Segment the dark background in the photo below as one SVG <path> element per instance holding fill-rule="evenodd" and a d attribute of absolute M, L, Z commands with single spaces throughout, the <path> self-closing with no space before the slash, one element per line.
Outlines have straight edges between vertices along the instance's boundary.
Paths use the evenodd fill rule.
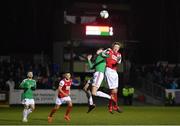
<path fill-rule="evenodd" d="M 79 2 L 84 2 L 83 0 L 6 0 L 2 4 L 1 26 L 2 24 L 0 55 L 7 55 L 39 53 L 43 51 L 46 54 L 52 56 L 52 50 L 53 42 L 58 41 L 66 41 L 68 37 L 68 31 L 66 27 L 63 23 L 63 13 L 65 9 L 70 9 L 74 3 Z M 85 2 L 93 3 L 102 3 L 121 4 L 125 4 L 130 6 L 130 10 L 126 13 L 128 18 L 127 22 L 128 26 L 128 40 L 135 40 L 139 42 L 137 47 L 136 47 L 139 52 L 138 62 L 143 63 L 152 63 L 155 61 L 163 60 L 168 61 L 171 63 L 176 63 L 180 61 L 180 50 L 179 52 L 180 44 L 180 5 L 178 0 L 110 0 L 88 0 Z"/>

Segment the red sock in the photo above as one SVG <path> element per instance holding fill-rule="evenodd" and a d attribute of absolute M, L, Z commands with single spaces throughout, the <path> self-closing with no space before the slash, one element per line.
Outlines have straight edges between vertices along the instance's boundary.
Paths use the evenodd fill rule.
<path fill-rule="evenodd" d="M 50 113 L 49 116 L 50 117 L 54 116 L 52 115 L 58 110 L 55 108 L 53 108 Z"/>
<path fill-rule="evenodd" d="M 118 100 L 117 93 L 113 93 L 113 95 L 115 99 L 115 106 L 118 106 Z"/>
<path fill-rule="evenodd" d="M 72 109 L 72 106 L 68 106 L 66 112 L 66 114 L 64 115 L 68 116 Z"/>
<path fill-rule="evenodd" d="M 113 102 L 110 98 L 109 103 L 109 107 L 112 107 L 112 104 Z"/>
<path fill-rule="evenodd" d="M 110 98 L 109 103 L 109 108 L 113 106 L 112 105 L 113 102 Z M 114 95 L 112 93 L 109 95 Z"/>

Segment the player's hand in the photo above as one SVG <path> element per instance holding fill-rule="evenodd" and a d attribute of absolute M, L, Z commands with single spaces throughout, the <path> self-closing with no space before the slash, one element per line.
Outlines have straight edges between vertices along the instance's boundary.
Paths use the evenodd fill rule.
<path fill-rule="evenodd" d="M 31 89 L 32 85 L 28 85 L 28 89 Z"/>
<path fill-rule="evenodd" d="M 111 49 L 112 48 L 108 48 L 104 51 L 110 51 Z"/>
<path fill-rule="evenodd" d="M 122 56 L 118 56 L 117 58 L 117 62 L 120 63 L 122 58 L 120 57 Z"/>
<path fill-rule="evenodd" d="M 92 56 L 93 55 L 88 55 L 87 58 L 89 60 L 91 60 Z"/>
<path fill-rule="evenodd" d="M 121 57 L 119 55 L 117 58 L 117 61 L 121 60 Z"/>
<path fill-rule="evenodd" d="M 65 97 L 70 96 L 68 94 L 64 93 L 64 95 Z"/>

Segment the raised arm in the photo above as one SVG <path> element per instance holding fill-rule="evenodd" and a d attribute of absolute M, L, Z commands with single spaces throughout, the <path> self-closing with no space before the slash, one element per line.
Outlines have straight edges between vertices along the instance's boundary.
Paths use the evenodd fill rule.
<path fill-rule="evenodd" d="M 88 55 L 87 57 L 88 63 L 89 68 L 92 69 L 93 69 L 94 65 L 91 61 L 92 55 Z"/>
<path fill-rule="evenodd" d="M 24 86 L 25 80 L 24 80 L 20 83 L 19 88 L 26 88 Z"/>

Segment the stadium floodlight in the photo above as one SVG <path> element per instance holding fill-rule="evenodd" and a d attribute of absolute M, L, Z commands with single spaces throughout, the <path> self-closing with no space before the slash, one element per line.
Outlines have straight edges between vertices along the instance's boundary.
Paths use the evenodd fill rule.
<path fill-rule="evenodd" d="M 109 17 L 109 14 L 107 10 L 103 10 L 101 11 L 100 12 L 100 17 L 106 19 Z"/>

